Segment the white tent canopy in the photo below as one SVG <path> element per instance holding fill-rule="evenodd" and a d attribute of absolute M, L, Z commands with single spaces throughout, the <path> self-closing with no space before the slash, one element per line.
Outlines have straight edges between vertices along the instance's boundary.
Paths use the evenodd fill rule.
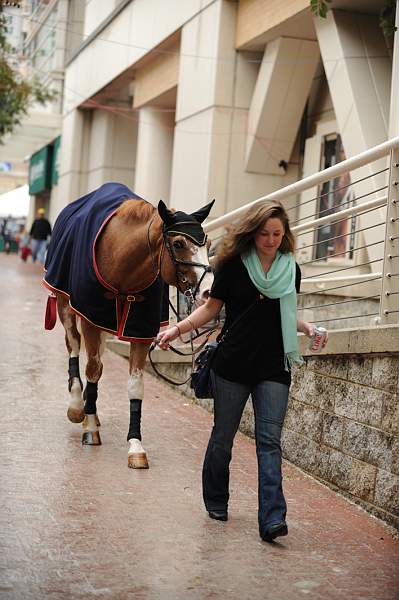
<path fill-rule="evenodd" d="M 5 217 L 9 216 L 16 217 L 25 217 L 28 215 L 30 198 L 28 188 L 28 184 L 6 193 L 0 195 L 0 217 Z"/>

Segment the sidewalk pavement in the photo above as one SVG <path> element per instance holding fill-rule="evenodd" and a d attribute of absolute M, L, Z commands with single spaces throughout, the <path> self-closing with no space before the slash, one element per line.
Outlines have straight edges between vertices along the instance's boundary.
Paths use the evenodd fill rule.
<path fill-rule="evenodd" d="M 104 355 L 104 373 L 99 389 L 102 447 L 81 447 L 81 426 L 67 422 L 67 360 L 60 323 L 50 333 L 43 328 L 46 291 L 40 287 L 41 268 L 37 265 L 23 263 L 17 256 L 0 254 L 1 287 L 0 292 L 0 404 L 1 408 L 0 437 L 0 599 L 99 599 L 119 600 L 200 600 L 231 599 L 390 600 L 399 599 L 399 541 L 392 536 L 392 532 L 381 522 L 289 464 L 284 463 L 285 491 L 288 503 L 289 536 L 271 545 L 259 540 L 257 528 L 257 472 L 254 442 L 238 433 L 232 463 L 230 518 L 227 524 L 210 520 L 204 510 L 201 497 L 201 465 L 212 422 L 212 416 L 147 373 L 143 412 L 143 442 L 149 456 L 150 470 L 128 470 L 126 438 L 129 408 L 126 390 L 127 360 L 108 351 Z"/>

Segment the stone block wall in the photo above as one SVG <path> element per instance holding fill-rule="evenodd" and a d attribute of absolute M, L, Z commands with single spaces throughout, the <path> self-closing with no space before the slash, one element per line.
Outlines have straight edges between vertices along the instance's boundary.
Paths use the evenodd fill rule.
<path fill-rule="evenodd" d="M 394 525 L 399 526 L 399 355 L 371 355 L 331 357 L 326 356 L 306 357 L 304 367 L 295 369 L 290 394 L 290 400 L 283 433 L 283 451 L 286 458 L 301 468 L 325 482 L 334 486 L 365 506 L 370 511 Z"/>

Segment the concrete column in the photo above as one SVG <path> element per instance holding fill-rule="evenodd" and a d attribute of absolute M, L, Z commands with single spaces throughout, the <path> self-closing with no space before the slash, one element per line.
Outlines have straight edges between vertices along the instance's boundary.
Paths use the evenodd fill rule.
<path fill-rule="evenodd" d="M 87 189 L 92 190 L 109 181 L 115 181 L 123 183 L 132 188 L 134 181 L 134 169 L 136 158 L 137 132 L 138 127 L 136 118 L 131 116 L 117 113 L 106 110 L 93 110 L 87 161 Z"/>
<path fill-rule="evenodd" d="M 137 194 L 156 205 L 160 199 L 169 204 L 174 128 L 174 111 L 159 111 L 155 108 L 140 108 L 139 113 L 139 118 L 136 167 L 134 189 Z"/>
<path fill-rule="evenodd" d="M 85 143 L 87 143 L 87 133 L 90 126 L 90 113 L 82 111 L 78 109 L 74 109 L 65 116 L 62 123 L 61 146 L 59 181 L 58 185 L 52 190 L 50 214 L 50 219 L 53 223 L 61 209 L 84 193 L 85 181 L 84 159 L 85 149 Z"/>

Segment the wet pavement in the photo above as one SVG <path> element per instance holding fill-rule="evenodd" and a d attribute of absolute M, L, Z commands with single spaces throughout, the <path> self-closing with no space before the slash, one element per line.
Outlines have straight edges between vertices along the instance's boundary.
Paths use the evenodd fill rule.
<path fill-rule="evenodd" d="M 50 333 L 43 328 L 46 293 L 39 284 L 41 273 L 39 265 L 25 264 L 17 256 L 0 254 L 0 385 L 1 420 L 0 425 L 0 599 L 67 599 L 94 598 L 118 600 L 193 599 L 244 599 L 390 600 L 399 599 L 399 541 L 391 536 L 391 531 L 381 522 L 285 462 L 284 466 L 285 488 L 288 504 L 289 536 L 269 545 L 258 538 L 256 462 L 254 442 L 238 433 L 232 463 L 230 517 L 227 523 L 209 520 L 201 501 L 201 465 L 213 417 L 150 375 L 146 375 L 146 396 L 143 405 L 143 443 L 149 455 L 150 470 L 128 470 L 126 437 L 129 413 L 126 390 L 127 361 L 108 351 L 104 354 L 104 374 L 100 383 L 98 404 L 103 445 L 99 447 L 81 447 L 81 426 L 67 422 L 67 358 L 60 324 Z"/>

